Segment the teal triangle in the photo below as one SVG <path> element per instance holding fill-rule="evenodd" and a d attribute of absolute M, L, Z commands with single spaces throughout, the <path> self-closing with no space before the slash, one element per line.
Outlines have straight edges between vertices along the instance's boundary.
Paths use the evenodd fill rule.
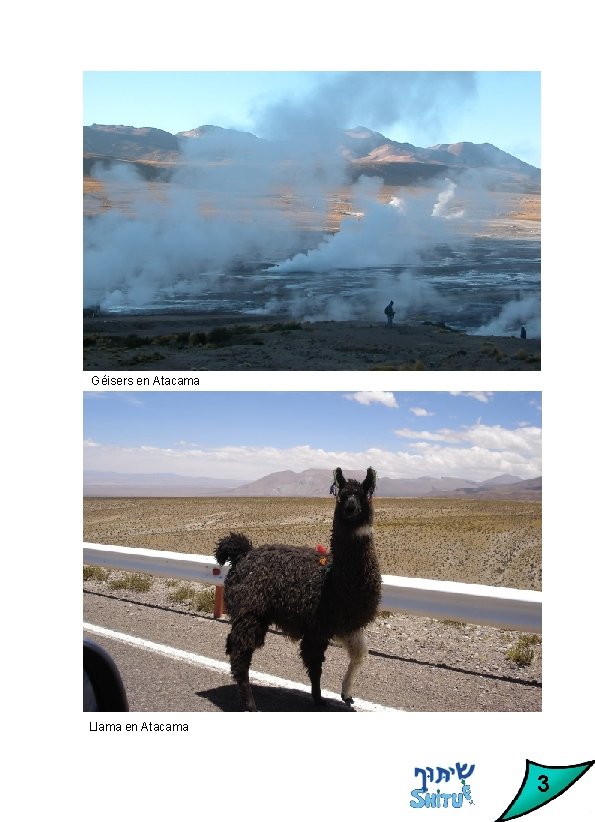
<path fill-rule="evenodd" d="M 553 800 L 570 788 L 594 764 L 595 760 L 571 766 L 546 766 L 527 760 L 525 775 L 517 796 L 496 822 L 503 822 L 523 816 Z"/>

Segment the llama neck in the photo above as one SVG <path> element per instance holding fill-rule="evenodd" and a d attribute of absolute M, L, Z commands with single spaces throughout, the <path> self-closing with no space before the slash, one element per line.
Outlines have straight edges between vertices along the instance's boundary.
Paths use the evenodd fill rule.
<path fill-rule="evenodd" d="M 327 583 L 333 594 L 328 598 L 332 608 L 332 614 L 328 618 L 334 622 L 335 634 L 346 634 L 358 630 L 370 622 L 377 612 L 381 594 L 381 576 L 374 546 L 371 521 L 357 526 L 349 526 L 336 518 L 334 522 L 330 543 L 332 558 Z"/>
<path fill-rule="evenodd" d="M 349 525 L 336 518 L 334 519 L 330 544 L 333 560 L 333 567 L 338 568 L 352 569 L 353 573 L 359 574 L 362 566 L 369 566 L 371 559 L 374 565 L 376 561 L 374 547 L 372 523 L 368 522 L 354 526 Z"/>

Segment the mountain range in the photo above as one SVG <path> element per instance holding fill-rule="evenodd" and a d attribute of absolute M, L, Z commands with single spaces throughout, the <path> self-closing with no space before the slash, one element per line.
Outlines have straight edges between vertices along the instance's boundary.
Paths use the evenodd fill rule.
<path fill-rule="evenodd" d="M 253 497 L 315 497 L 328 495 L 331 483 L 331 478 L 327 469 L 308 469 L 301 472 L 288 471 L 274 472 L 252 482 L 243 482 L 232 479 L 217 479 L 206 477 L 192 477 L 168 473 L 143 474 L 91 471 L 84 471 L 84 495 L 90 497 L 95 496 L 194 497 L 208 496 Z M 488 499 L 541 500 L 542 477 L 525 480 L 508 474 L 503 474 L 482 482 L 450 477 L 422 477 L 414 479 L 399 479 L 387 477 L 378 477 L 376 495 L 380 497 L 462 497 Z M 349 471 L 350 476 L 363 480 L 365 471 Z"/>
<path fill-rule="evenodd" d="M 437 176 L 455 177 L 463 171 L 476 170 L 489 173 L 490 186 L 498 189 L 540 192 L 541 170 L 488 143 L 477 144 L 469 142 L 440 144 L 425 148 L 391 140 L 378 132 L 360 126 L 337 133 L 336 153 L 343 159 L 348 177 L 354 180 L 362 175 L 382 177 L 388 185 L 413 185 Z M 269 142 L 248 132 L 207 125 L 174 134 L 151 127 L 136 128 L 131 126 L 94 124 L 83 128 L 83 158 L 85 175 L 91 175 L 95 163 L 133 163 L 147 179 L 169 179 L 174 168 L 193 156 L 197 160 L 196 149 L 200 140 L 200 161 L 208 163 L 240 163 L 252 157 L 265 156 Z"/>

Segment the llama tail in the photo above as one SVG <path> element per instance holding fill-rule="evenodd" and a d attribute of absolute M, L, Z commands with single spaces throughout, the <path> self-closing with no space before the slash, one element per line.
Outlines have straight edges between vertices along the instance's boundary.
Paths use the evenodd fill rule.
<path fill-rule="evenodd" d="M 220 539 L 215 550 L 215 558 L 220 565 L 224 565 L 228 560 L 233 566 L 253 549 L 252 543 L 243 533 L 231 532 L 230 534 Z"/>

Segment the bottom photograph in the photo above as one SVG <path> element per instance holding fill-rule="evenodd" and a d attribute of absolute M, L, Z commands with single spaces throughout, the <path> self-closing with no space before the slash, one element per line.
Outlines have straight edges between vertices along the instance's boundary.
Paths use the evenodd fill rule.
<path fill-rule="evenodd" d="M 537 712 L 542 710 L 542 635 L 541 394 L 537 392 L 144 392 L 89 391 L 84 394 L 83 573 L 83 710 L 146 712 Z"/>

